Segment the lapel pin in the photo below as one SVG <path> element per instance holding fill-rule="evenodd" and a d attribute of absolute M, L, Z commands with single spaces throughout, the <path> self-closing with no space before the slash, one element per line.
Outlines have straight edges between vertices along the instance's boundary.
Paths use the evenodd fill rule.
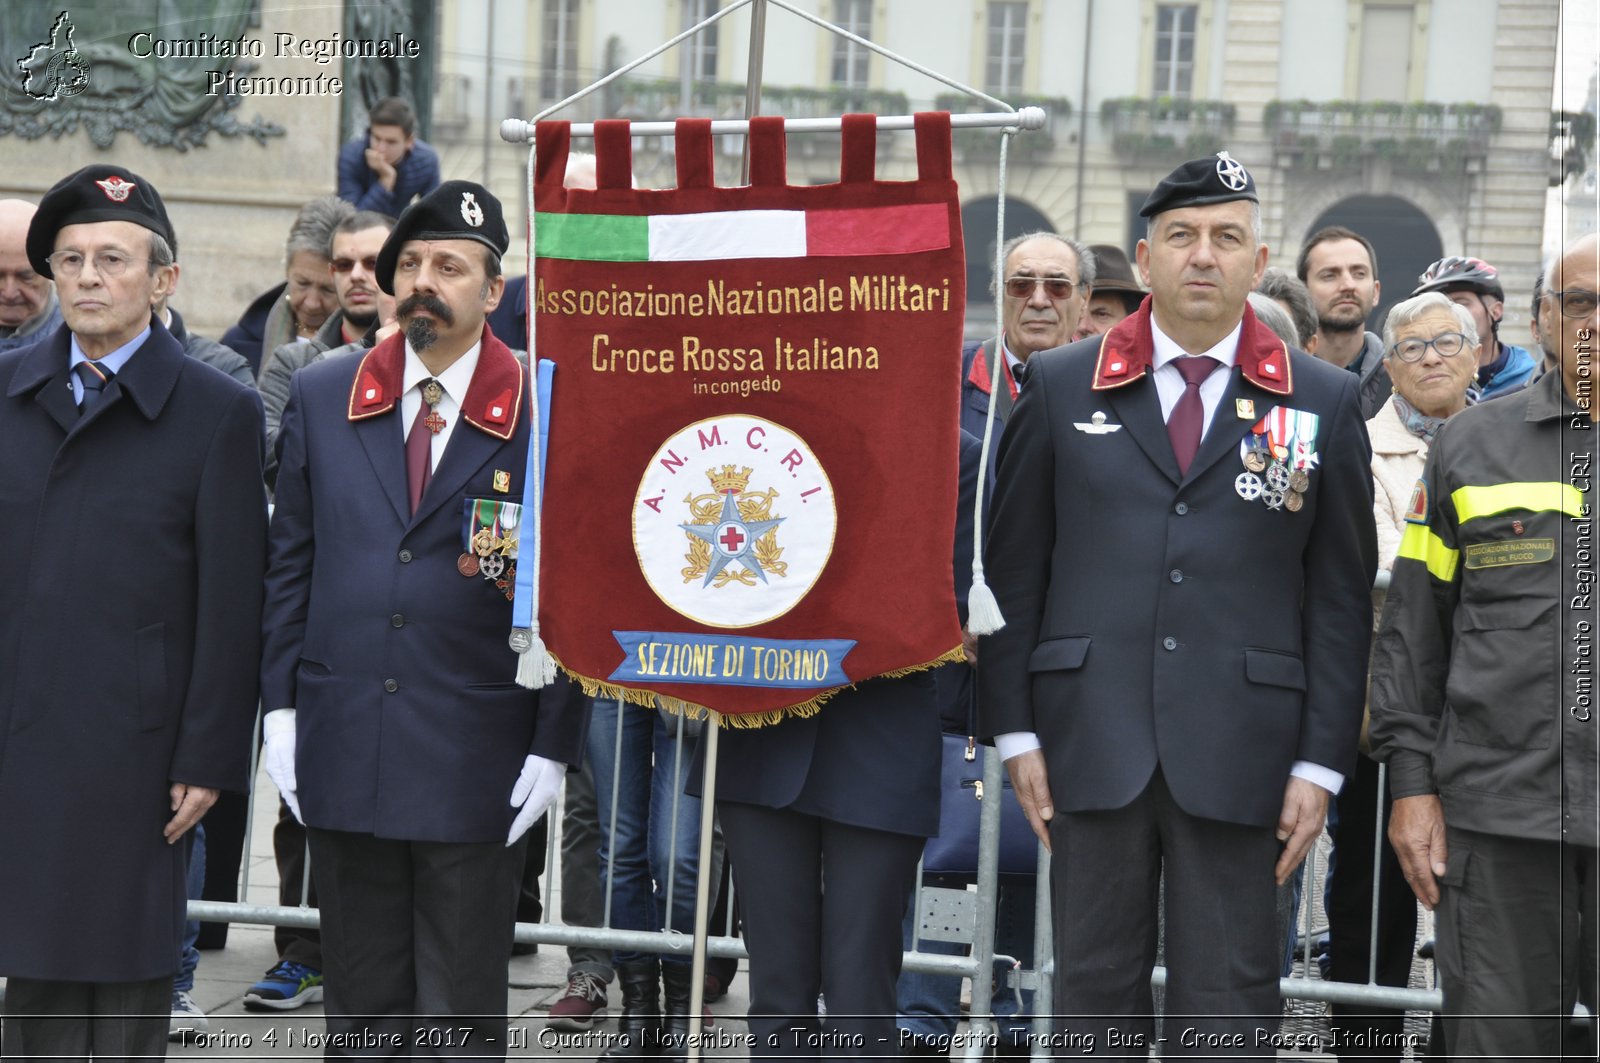
<path fill-rule="evenodd" d="M 508 471 L 498 469 L 493 472 L 492 485 L 493 490 L 497 493 L 506 494 L 510 492 L 510 475 Z"/>
<path fill-rule="evenodd" d="M 1237 418 L 1245 420 L 1254 420 L 1256 416 L 1255 409 L 1255 405 L 1253 399 L 1245 398 L 1237 398 L 1235 402 L 1236 414 Z"/>

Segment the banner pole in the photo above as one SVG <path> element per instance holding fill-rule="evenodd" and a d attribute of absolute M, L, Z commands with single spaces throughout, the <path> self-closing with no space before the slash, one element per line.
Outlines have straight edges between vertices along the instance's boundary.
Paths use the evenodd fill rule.
<path fill-rule="evenodd" d="M 751 23 L 746 86 L 745 113 L 746 122 L 760 114 L 761 98 L 761 83 L 763 78 L 765 29 L 767 0 L 753 0 L 751 11 Z M 751 156 L 750 138 L 746 136 L 743 147 L 741 174 L 741 184 L 750 184 Z"/>
<path fill-rule="evenodd" d="M 950 115 L 951 129 L 993 128 L 1015 132 L 1043 129 L 1048 115 L 1043 108 L 1029 106 L 1010 112 L 966 113 Z M 785 133 L 839 133 L 842 128 L 842 119 L 838 116 L 825 118 L 784 118 Z M 509 143 L 525 143 L 533 137 L 534 125 L 529 119 L 509 118 L 501 121 L 501 138 Z M 629 136 L 674 136 L 677 132 L 676 121 L 635 122 L 629 124 Z M 878 132 L 909 131 L 915 129 L 915 115 L 879 115 L 875 121 Z M 711 123 L 710 132 L 712 136 L 746 134 L 750 123 L 743 119 L 718 119 Z M 591 123 L 571 123 L 568 134 L 575 139 L 593 138 L 595 126 Z"/>
<path fill-rule="evenodd" d="M 701 1058 L 700 1045 L 703 1022 L 705 964 L 709 917 L 709 873 L 712 863 L 719 733 L 721 726 L 721 714 L 709 709 L 701 737 L 705 747 L 699 844 L 696 904 L 691 969 L 691 994 L 689 1010 L 689 1034 L 686 1055 L 687 1060 L 694 1063 Z"/>

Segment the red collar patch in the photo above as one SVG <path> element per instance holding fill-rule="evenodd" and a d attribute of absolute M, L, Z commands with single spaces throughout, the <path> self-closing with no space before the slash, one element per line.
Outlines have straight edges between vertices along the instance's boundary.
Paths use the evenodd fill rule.
<path fill-rule="evenodd" d="M 1150 322 L 1150 300 L 1146 299 L 1139 309 L 1117 324 L 1103 336 L 1099 349 L 1092 390 L 1104 390 L 1125 385 L 1141 378 L 1149 372 L 1153 357 L 1153 335 Z"/>
<path fill-rule="evenodd" d="M 1152 301 L 1147 299 L 1143 305 L 1102 337 L 1092 390 L 1104 390 L 1125 385 L 1143 377 L 1151 370 L 1154 352 L 1150 312 Z M 1258 387 L 1279 396 L 1292 395 L 1292 368 L 1286 344 L 1259 322 L 1248 303 L 1244 309 L 1235 361 L 1245 378 Z"/>
<path fill-rule="evenodd" d="M 991 372 L 987 364 L 986 348 L 980 345 L 975 352 L 968 379 L 981 393 L 988 395 L 991 391 Z M 1012 399 L 1015 400 L 1018 394 L 1018 389 L 1009 367 L 1009 359 L 1002 362 L 1002 377 L 1007 383 Z"/>
<path fill-rule="evenodd" d="M 513 353 L 484 325 L 479 358 L 462 405 L 463 419 L 480 430 L 501 439 L 510 439 L 515 433 L 524 399 L 525 373 Z M 348 419 L 358 421 L 386 413 L 396 407 L 403 390 L 405 353 L 403 333 L 396 333 L 367 352 L 356 372 L 349 400 Z"/>

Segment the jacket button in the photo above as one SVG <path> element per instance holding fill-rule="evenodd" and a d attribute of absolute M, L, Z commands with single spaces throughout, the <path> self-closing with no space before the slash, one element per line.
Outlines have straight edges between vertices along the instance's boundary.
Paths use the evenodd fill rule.
<path fill-rule="evenodd" d="M 1183 573 L 1177 569 L 1173 569 L 1169 574 L 1170 581 L 1175 584 L 1182 582 L 1184 578 Z"/>
<path fill-rule="evenodd" d="M 1174 511 L 1177 515 L 1186 515 L 1189 510 L 1187 503 L 1180 501 L 1175 504 Z"/>
<path fill-rule="evenodd" d="M 390 621 L 393 628 L 400 628 L 404 626 L 405 620 L 403 614 L 396 613 L 391 616 Z"/>
<path fill-rule="evenodd" d="M 1169 636 L 1164 638 L 1162 644 L 1165 649 L 1169 651 L 1174 651 L 1178 645 L 1176 638 Z"/>
<path fill-rule="evenodd" d="M 384 688 L 386 692 L 393 693 L 399 689 L 399 685 L 397 681 L 393 679 L 387 679 L 384 683 Z"/>
<path fill-rule="evenodd" d="M 398 560 L 402 563 L 410 563 L 413 558 L 412 552 L 408 549 L 402 549 L 398 554 Z"/>

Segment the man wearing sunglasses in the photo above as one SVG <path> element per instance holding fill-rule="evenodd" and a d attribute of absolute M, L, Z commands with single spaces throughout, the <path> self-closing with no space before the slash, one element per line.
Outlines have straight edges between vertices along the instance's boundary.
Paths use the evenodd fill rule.
<path fill-rule="evenodd" d="M 1056 233 L 1036 232 L 1013 237 L 1002 248 L 1003 275 L 994 282 L 1002 288 L 1003 363 L 995 406 L 996 424 L 992 443 L 996 447 L 1017 396 L 1026 363 L 1033 353 L 1068 343 L 1091 291 L 1095 275 L 1095 258 L 1084 245 Z M 961 427 L 982 440 L 987 417 L 993 365 L 993 340 L 969 343 L 964 347 Z"/>
<path fill-rule="evenodd" d="M 264 361 L 258 385 L 265 403 L 267 439 L 267 478 L 269 486 L 275 482 L 277 469 L 276 442 L 283 408 L 287 401 L 291 377 L 299 368 L 325 358 L 331 351 L 371 345 L 378 327 L 395 319 L 394 299 L 380 292 L 376 279 L 376 258 L 395 221 L 384 213 L 362 210 L 345 219 L 334 228 L 329 247 L 330 269 L 340 309 L 330 316 L 313 339 L 280 346 Z"/>
<path fill-rule="evenodd" d="M 1438 913 L 1436 959 L 1442 987 L 1446 1040 L 1453 1058 L 1558 1057 L 1573 1050 L 1567 1021 L 1584 980 L 1586 1000 L 1594 1000 L 1592 964 L 1597 892 L 1597 768 L 1600 764 L 1594 701 L 1594 571 L 1595 349 L 1600 330 L 1600 237 L 1591 234 L 1568 245 L 1547 281 L 1540 326 L 1559 351 L 1559 366 L 1519 393 L 1466 409 L 1440 428 L 1413 494 L 1374 654 L 1370 703 L 1373 756 L 1387 762 L 1393 803 L 1389 837 L 1416 898 Z"/>

